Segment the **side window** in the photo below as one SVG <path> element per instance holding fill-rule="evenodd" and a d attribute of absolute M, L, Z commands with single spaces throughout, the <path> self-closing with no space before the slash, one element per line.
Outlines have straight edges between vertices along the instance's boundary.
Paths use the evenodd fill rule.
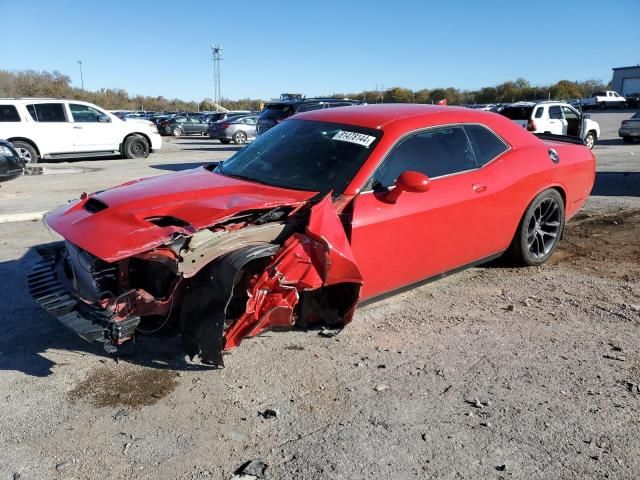
<path fill-rule="evenodd" d="M 479 125 L 466 125 L 464 128 L 468 136 L 475 153 L 475 158 L 478 166 L 483 166 L 508 149 L 507 145 L 496 135 L 488 129 Z"/>
<path fill-rule="evenodd" d="M 19 115 L 15 106 L 11 105 L 0 105 L 0 122 L 20 122 L 21 120 Z"/>
<path fill-rule="evenodd" d="M 64 111 L 64 107 L 62 103 L 42 103 L 40 104 L 33 104 L 27 105 L 27 109 L 34 120 L 38 122 L 56 123 L 63 122 L 67 122 L 66 116 Z"/>
<path fill-rule="evenodd" d="M 562 112 L 560 106 L 555 105 L 557 106 L 550 106 L 549 109 L 549 118 L 554 119 L 563 119 Z"/>
<path fill-rule="evenodd" d="M 99 122 L 99 117 L 103 115 L 103 113 L 89 106 L 80 104 L 76 104 L 70 103 L 69 106 L 74 122 Z"/>
<path fill-rule="evenodd" d="M 543 115 L 544 111 L 544 107 L 538 107 L 535 112 L 535 118 L 541 118 Z"/>
<path fill-rule="evenodd" d="M 416 171 L 433 178 L 477 168 L 472 148 L 462 127 L 456 127 L 432 129 L 413 134 L 400 141 L 387 156 L 375 173 L 372 180 L 373 189 L 387 188 L 393 185 L 400 174 L 406 171 Z"/>
<path fill-rule="evenodd" d="M 563 106 L 562 109 L 563 115 L 564 113 L 564 118 L 568 120 L 579 120 L 579 115 L 575 111 L 570 108 Z"/>
<path fill-rule="evenodd" d="M 243 123 L 250 125 L 255 125 L 256 123 L 256 122 L 255 118 L 251 117 L 247 118 L 246 117 L 243 121 Z"/>

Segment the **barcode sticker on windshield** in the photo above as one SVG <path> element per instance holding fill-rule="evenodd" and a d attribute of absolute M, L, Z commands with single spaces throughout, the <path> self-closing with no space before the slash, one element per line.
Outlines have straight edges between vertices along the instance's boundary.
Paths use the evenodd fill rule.
<path fill-rule="evenodd" d="M 355 132 L 345 131 L 340 130 L 331 139 L 341 141 L 353 143 L 367 147 L 369 147 L 375 139 L 375 137 Z"/>

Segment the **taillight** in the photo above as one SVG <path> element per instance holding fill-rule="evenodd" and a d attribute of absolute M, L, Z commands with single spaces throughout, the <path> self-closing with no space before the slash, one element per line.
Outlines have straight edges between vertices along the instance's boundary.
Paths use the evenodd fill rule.
<path fill-rule="evenodd" d="M 621 126 L 625 126 L 628 125 L 629 122 L 626 120 L 622 121 L 622 122 Z"/>
<path fill-rule="evenodd" d="M 527 125 L 527 130 L 530 131 L 536 131 L 537 127 L 535 122 L 533 119 L 529 119 Z"/>
<path fill-rule="evenodd" d="M 221 128 L 228 128 L 230 124 L 228 123 L 223 123 L 222 125 L 221 123 Z"/>

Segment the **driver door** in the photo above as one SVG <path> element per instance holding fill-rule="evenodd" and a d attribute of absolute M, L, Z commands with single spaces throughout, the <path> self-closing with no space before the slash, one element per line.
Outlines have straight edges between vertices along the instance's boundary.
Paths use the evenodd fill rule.
<path fill-rule="evenodd" d="M 423 130 L 407 136 L 394 147 L 375 172 L 368 188 L 356 198 L 354 205 L 351 238 L 352 250 L 364 279 L 362 298 L 366 299 L 455 269 L 491 255 L 499 249 L 491 232 L 495 217 L 491 212 L 484 211 L 491 189 L 483 169 L 478 169 L 473 149 L 462 126 Z M 403 171 L 416 171 L 431 177 L 429 190 L 422 193 L 402 192 L 394 204 L 385 200 L 385 194 Z"/>

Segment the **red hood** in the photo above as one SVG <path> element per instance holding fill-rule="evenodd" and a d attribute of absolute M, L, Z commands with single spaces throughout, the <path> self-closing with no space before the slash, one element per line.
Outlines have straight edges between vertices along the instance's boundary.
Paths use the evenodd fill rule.
<path fill-rule="evenodd" d="M 174 226 L 160 227 L 143 219 L 150 217 L 171 216 L 187 222 L 196 230 L 207 227 L 243 211 L 295 204 L 311 198 L 315 193 L 277 188 L 218 175 L 204 168 L 180 172 L 129 182 L 59 208 L 47 214 L 44 222 L 67 240 L 106 261 L 112 262 L 148 250 L 164 243 L 176 232 L 190 232 L 183 228 Z M 85 203 L 96 199 L 107 207 L 93 213 L 85 207 Z"/>

